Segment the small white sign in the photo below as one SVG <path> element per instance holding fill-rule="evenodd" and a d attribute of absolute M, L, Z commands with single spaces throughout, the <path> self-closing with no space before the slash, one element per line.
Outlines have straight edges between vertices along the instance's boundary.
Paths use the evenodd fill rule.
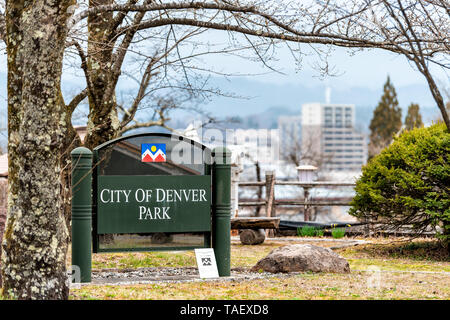
<path fill-rule="evenodd" d="M 200 278 L 218 278 L 219 276 L 215 256 L 213 248 L 203 248 L 201 249 L 194 249 L 195 251 L 196 258 L 200 276 Z"/>

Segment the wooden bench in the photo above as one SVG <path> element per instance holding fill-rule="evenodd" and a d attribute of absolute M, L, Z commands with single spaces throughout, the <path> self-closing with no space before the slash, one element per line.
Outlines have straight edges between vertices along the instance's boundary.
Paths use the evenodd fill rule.
<path fill-rule="evenodd" d="M 231 229 L 239 229 L 239 234 L 241 243 L 248 245 L 254 245 L 263 243 L 265 239 L 265 231 L 262 229 L 275 229 L 279 228 L 280 218 L 274 217 L 238 217 L 231 219 Z"/>

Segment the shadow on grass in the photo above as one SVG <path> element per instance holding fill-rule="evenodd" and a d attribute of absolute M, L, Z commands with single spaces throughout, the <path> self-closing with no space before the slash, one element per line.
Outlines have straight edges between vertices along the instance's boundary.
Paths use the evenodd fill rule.
<path fill-rule="evenodd" d="M 348 249 L 343 249 L 343 252 L 354 254 L 365 254 L 375 258 L 377 257 L 392 258 L 405 258 L 424 261 L 431 261 L 450 262 L 449 249 L 438 240 L 416 239 L 417 240 L 401 241 L 394 241 L 390 243 L 372 244 L 362 245 Z"/>

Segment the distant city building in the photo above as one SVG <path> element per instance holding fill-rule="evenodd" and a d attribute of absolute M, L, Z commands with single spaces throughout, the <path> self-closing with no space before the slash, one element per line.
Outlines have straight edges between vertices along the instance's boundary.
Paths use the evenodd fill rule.
<path fill-rule="evenodd" d="M 340 104 L 332 104 L 311 103 L 302 105 L 302 145 L 304 150 L 307 145 L 309 148 L 309 152 L 315 152 L 323 157 L 324 161 L 321 169 L 333 171 L 359 171 L 366 162 L 368 158 L 366 137 L 361 133 L 355 131 L 355 109 L 354 105 Z"/>
<path fill-rule="evenodd" d="M 332 128 L 353 128 L 355 124 L 355 111 L 354 113 L 355 105 L 339 104 L 331 104 L 311 103 L 308 104 L 303 104 L 301 109 L 302 123 L 304 125 L 319 125 L 325 127 Z"/>

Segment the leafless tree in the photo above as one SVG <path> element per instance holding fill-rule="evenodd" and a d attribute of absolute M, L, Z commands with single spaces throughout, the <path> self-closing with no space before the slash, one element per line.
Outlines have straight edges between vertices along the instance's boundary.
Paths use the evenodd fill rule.
<path fill-rule="evenodd" d="M 411 62 L 425 78 L 427 82 L 432 95 L 441 113 L 446 126 L 450 129 L 450 122 L 449 113 L 445 106 L 445 103 L 438 85 L 438 80 L 433 77 L 430 66 L 434 64 L 446 70 L 450 67 L 449 59 L 450 47 L 450 3 L 445 0 L 410 1 L 398 0 L 391 0 L 373 1 L 365 0 L 371 5 L 372 23 L 378 35 L 386 40 Z"/>
<path fill-rule="evenodd" d="M 68 43 L 77 49 L 85 75 L 87 87 L 69 104 L 74 107 L 81 97 L 89 96 L 89 129 L 85 143 L 89 148 L 119 135 L 133 119 L 144 99 L 165 88 L 185 90 L 190 93 L 213 93 L 200 79 L 200 72 L 212 71 L 197 60 L 203 55 L 216 53 L 241 54 L 242 49 L 252 50 L 255 57 L 270 68 L 270 60 L 277 45 L 281 43 L 323 44 L 352 48 L 377 48 L 403 55 L 412 62 L 425 77 L 445 121 L 449 127 L 448 117 L 438 88 L 429 68 L 429 64 L 436 64 L 448 70 L 449 66 L 445 56 L 448 52 L 448 3 L 444 1 L 383 1 L 309 1 L 305 2 L 271 1 L 215 1 L 209 2 L 197 1 L 137 1 L 92 0 L 87 3 L 79 1 L 78 8 L 68 24 L 71 31 Z M 131 73 L 125 64 L 127 55 L 132 56 L 138 87 L 137 93 L 129 106 L 120 106 L 116 101 L 115 92 L 119 78 Z M 192 40 L 205 36 L 206 30 L 225 30 L 232 36 L 230 46 L 217 48 Z M 135 127 L 164 124 L 167 118 L 163 117 L 146 122 L 133 122 Z M 302 53 L 301 47 L 295 48 L 288 44 L 297 59 L 301 59 Z M 313 47 L 319 54 L 325 52 L 317 47 Z M 326 62 L 322 70 L 327 71 Z"/>
<path fill-rule="evenodd" d="M 260 163 L 257 158 L 256 158 L 247 152 L 245 154 L 244 152 L 244 157 L 250 161 L 254 166 L 255 170 L 255 177 L 257 182 L 261 182 L 262 181 L 261 172 L 261 167 Z M 257 201 L 261 201 L 262 199 L 262 191 L 263 187 L 261 186 L 257 186 L 256 189 L 256 197 Z M 255 206 L 254 215 L 256 217 L 260 216 L 261 212 L 261 206 Z"/>
<path fill-rule="evenodd" d="M 306 164 L 316 166 L 320 170 L 333 159 L 334 153 L 325 153 L 321 145 L 319 137 L 320 133 L 316 130 L 310 129 L 313 130 L 309 132 L 305 129 L 306 136 L 301 138 L 296 133 L 291 130 L 287 130 L 285 139 L 289 139 L 285 143 L 285 147 L 281 151 L 282 157 L 292 165 L 298 166 Z"/>

